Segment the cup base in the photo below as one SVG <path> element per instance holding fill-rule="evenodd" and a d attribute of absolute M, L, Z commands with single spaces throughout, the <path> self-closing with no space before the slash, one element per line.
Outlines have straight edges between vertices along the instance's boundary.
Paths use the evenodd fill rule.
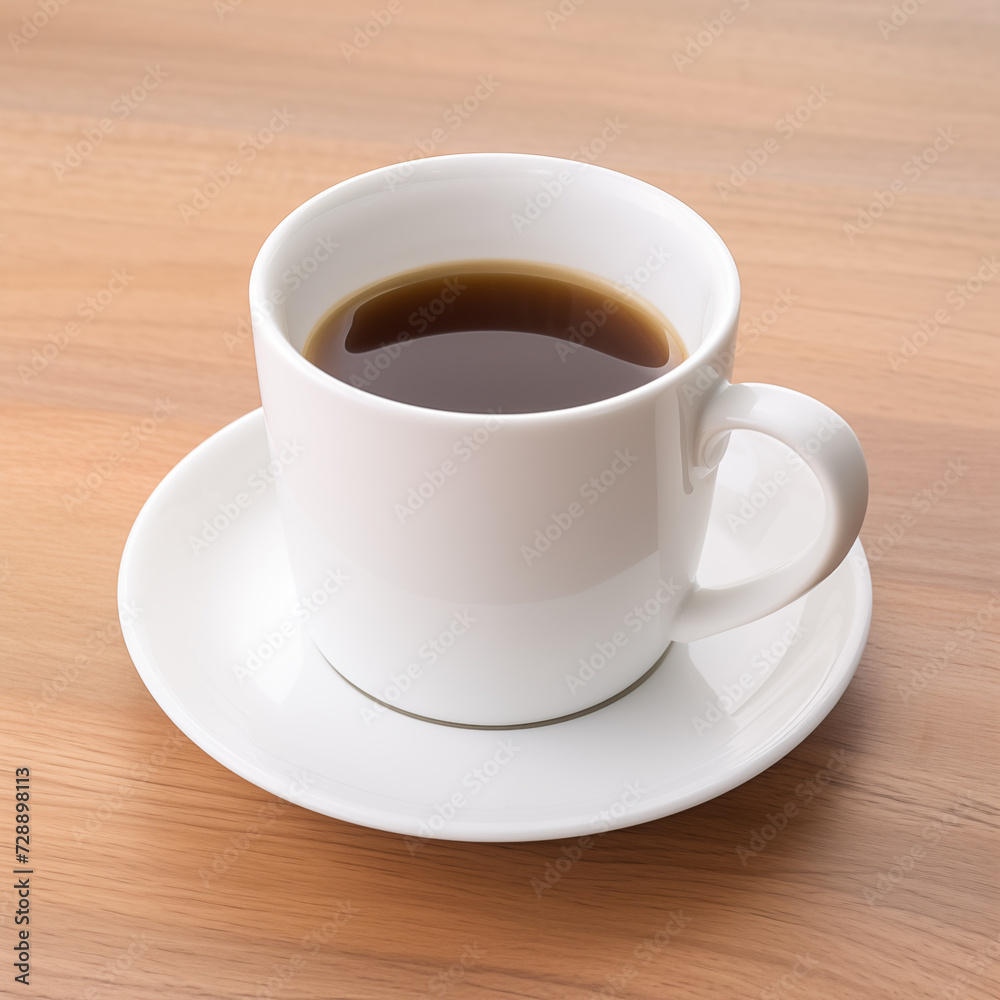
<path fill-rule="evenodd" d="M 469 724 L 435 718 L 407 711 L 374 696 L 349 680 L 317 649 L 324 662 L 347 684 L 374 703 L 397 714 L 409 717 L 420 721 L 448 727 L 473 730 L 510 731 L 536 728 L 558 724 L 594 713 L 616 702 L 638 688 L 656 672 L 665 659 L 673 643 L 671 642 L 646 672 L 624 689 L 598 704 L 576 712 L 544 720 L 525 723 L 489 725 Z"/>

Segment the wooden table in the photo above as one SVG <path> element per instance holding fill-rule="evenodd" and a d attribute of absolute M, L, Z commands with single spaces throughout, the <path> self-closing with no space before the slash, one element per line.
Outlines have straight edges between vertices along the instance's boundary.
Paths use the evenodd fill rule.
<path fill-rule="evenodd" d="M 983 0 L 865 2 L 524 0 L 497 2 L 352 0 L 348 2 L 16 0 L 3 4 L 2 127 L 2 524 L 4 845 L 14 843 L 14 768 L 31 767 L 31 987 L 12 982 L 16 875 L 0 891 L 0 994 L 41 998 L 296 997 L 667 997 L 994 997 L 1000 980 L 996 814 L 998 595 L 998 337 L 1000 210 L 996 4 Z M 338 180 L 418 151 L 517 150 L 590 158 L 663 187 L 693 206 L 723 234 L 741 269 L 745 305 L 737 378 L 788 384 L 832 404 L 857 429 L 870 461 L 872 497 L 863 538 L 871 554 L 876 604 L 870 639 L 855 680 L 826 721 L 789 756 L 748 784 L 686 813 L 602 837 L 541 900 L 530 887 L 562 845 L 431 843 L 411 857 L 402 839 L 284 805 L 223 768 L 175 730 L 132 669 L 118 629 L 115 590 L 120 552 L 134 517 L 158 480 L 201 439 L 259 404 L 245 299 L 250 264 L 265 235 L 292 207 Z M 839 752 L 845 764 L 817 799 L 749 862 L 736 850 Z M 676 913 L 684 927 L 647 961 L 632 957 Z M 240 858 L 206 886 L 198 873 L 238 841 Z M 135 446 L 103 473 L 107 454 L 135 426 Z M 211 177 L 235 158 L 241 171 L 216 189 Z M 794 302 L 779 318 L 765 311 L 782 292 Z"/>

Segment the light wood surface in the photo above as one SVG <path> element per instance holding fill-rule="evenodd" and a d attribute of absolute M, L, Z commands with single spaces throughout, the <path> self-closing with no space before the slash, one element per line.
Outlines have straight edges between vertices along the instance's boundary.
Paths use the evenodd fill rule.
<path fill-rule="evenodd" d="M 12 982 L 14 875 L 0 889 L 0 995 L 46 998 L 366 998 L 447 995 L 464 998 L 688 997 L 989 998 L 1000 989 L 996 767 L 997 723 L 998 581 L 998 276 L 956 295 L 1000 249 L 1000 24 L 993 0 L 916 3 L 867 2 L 564 0 L 565 20 L 545 17 L 559 0 L 397 2 L 390 23 L 348 61 L 342 48 L 386 0 L 340 2 L 8 0 L 0 8 L 2 380 L 2 829 L 13 843 L 13 768 L 32 768 L 32 985 Z M 788 757 L 748 784 L 684 814 L 604 836 L 540 900 L 530 886 L 561 853 L 559 842 L 500 846 L 430 843 L 412 857 L 402 838 L 334 821 L 276 800 L 228 771 L 175 731 L 132 669 L 117 626 L 115 590 L 119 557 L 131 522 L 155 484 L 192 446 L 259 403 L 251 344 L 243 335 L 249 267 L 264 237 L 296 204 L 342 178 L 406 157 L 440 128 L 435 151 L 516 150 L 572 156 L 599 136 L 607 117 L 623 127 L 596 159 L 669 190 L 707 217 L 731 247 L 743 277 L 743 345 L 736 378 L 782 383 L 819 397 L 848 418 L 867 449 L 873 493 L 863 538 L 871 552 L 876 606 L 870 640 L 856 677 L 826 722 Z M 827 788 L 746 864 L 737 851 L 839 751 L 845 763 Z M 68 499 L 131 428 L 153 414 L 159 400 L 174 407 L 85 498 Z M 231 159 L 242 170 L 189 221 L 180 210 Z M 666 948 L 639 962 L 634 951 L 675 913 L 687 922 Z M 457 128 L 444 113 L 473 93 L 481 76 L 495 88 Z M 911 359 L 894 353 L 941 309 L 946 320 Z M 291 119 L 250 159 L 245 144 L 278 110 Z M 881 191 L 894 201 L 859 235 L 846 230 Z M 750 325 L 786 289 L 794 304 L 768 327 Z M 66 154 L 104 121 L 101 142 L 73 168 Z M 207 885 L 198 875 L 237 841 L 239 857 Z M 736 189 L 731 177 L 751 149 L 766 160 Z M 778 125 L 813 96 L 798 128 Z M 85 303 L 118 280 L 99 313 Z M 43 26 L 13 42 L 33 14 Z"/>

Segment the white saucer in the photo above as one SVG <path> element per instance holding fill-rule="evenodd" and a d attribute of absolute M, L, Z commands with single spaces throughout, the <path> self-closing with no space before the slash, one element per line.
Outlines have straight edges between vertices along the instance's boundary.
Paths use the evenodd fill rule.
<path fill-rule="evenodd" d="M 297 602 L 287 565 L 273 487 L 264 484 L 268 455 L 262 411 L 253 411 L 220 431 L 183 459 L 156 488 L 136 519 L 123 554 L 118 584 L 124 639 L 143 682 L 173 722 L 214 759 L 269 792 L 331 817 L 411 836 L 476 841 L 519 841 L 580 836 L 663 817 L 713 798 L 760 773 L 801 742 L 833 708 L 855 671 L 868 635 L 872 604 L 869 568 L 859 541 L 835 573 L 805 597 L 759 622 L 693 644 L 672 646 L 653 675 L 627 696 L 589 715 L 547 726 L 499 732 L 442 726 L 408 717 L 377 705 L 344 681 L 325 661 L 299 627 L 309 610 Z M 823 502 L 811 475 L 793 454 L 769 438 L 735 432 L 722 464 L 702 570 L 702 584 L 718 585 L 783 560 L 802 547 L 818 528 Z M 246 670 L 248 649 L 274 650 L 256 669 Z M 241 492 L 252 497 L 246 508 L 232 503 Z"/>

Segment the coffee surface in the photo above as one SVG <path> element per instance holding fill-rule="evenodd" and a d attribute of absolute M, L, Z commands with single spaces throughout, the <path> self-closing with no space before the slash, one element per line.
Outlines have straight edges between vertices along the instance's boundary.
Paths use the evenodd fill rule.
<path fill-rule="evenodd" d="M 429 408 L 469 412 L 522 413 L 568 408 L 615 396 L 645 384 L 677 366 L 686 357 L 676 333 L 661 314 L 630 291 L 577 271 L 527 262 L 481 261 L 439 265 L 398 275 L 358 292 L 331 308 L 309 335 L 303 353 L 308 360 L 338 379 L 379 396 Z"/>

